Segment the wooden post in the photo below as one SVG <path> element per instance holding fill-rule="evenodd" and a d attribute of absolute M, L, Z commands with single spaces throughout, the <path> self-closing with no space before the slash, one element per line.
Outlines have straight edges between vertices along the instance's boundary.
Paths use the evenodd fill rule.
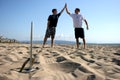
<path fill-rule="evenodd" d="M 31 28 L 30 41 L 30 70 L 32 69 L 32 46 L 33 34 L 33 22 L 31 22 Z M 31 80 L 31 76 L 32 78 L 31 74 L 31 70 L 29 74 L 29 80 Z"/>
<path fill-rule="evenodd" d="M 33 22 L 31 22 L 31 28 L 30 41 L 30 70 L 32 67 L 32 42 L 33 30 Z"/>
<path fill-rule="evenodd" d="M 30 48 L 29 57 L 23 64 L 19 72 L 23 72 L 22 71 L 28 62 L 29 62 L 29 79 L 31 80 L 31 74 L 30 73 L 35 60 L 32 56 L 32 46 L 33 34 L 33 22 L 31 22 L 31 26 L 30 37 Z"/>

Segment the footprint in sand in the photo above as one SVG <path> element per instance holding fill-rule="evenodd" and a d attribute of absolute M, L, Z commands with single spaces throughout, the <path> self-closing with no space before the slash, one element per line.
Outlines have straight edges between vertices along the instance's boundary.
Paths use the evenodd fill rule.
<path fill-rule="evenodd" d="M 119 67 L 120 65 L 120 60 L 119 60 L 115 58 L 114 59 L 113 57 L 112 62 L 116 62 L 114 63 L 117 64 Z"/>

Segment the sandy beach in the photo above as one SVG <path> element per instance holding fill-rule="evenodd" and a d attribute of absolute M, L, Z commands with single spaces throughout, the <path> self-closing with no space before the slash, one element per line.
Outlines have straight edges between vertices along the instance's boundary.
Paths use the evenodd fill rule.
<path fill-rule="evenodd" d="M 46 45 L 42 50 L 41 46 L 43 45 L 39 44 L 33 44 L 33 54 L 35 59 L 32 68 L 35 70 L 31 72 L 31 74 L 32 80 L 120 80 L 120 45 L 113 46 L 111 45 L 87 45 L 86 49 L 83 49 L 82 46 L 80 46 L 81 48 L 80 49 L 76 49 L 75 45 L 55 45 L 54 48 L 50 48 L 50 45 Z M 29 80 L 29 72 L 27 72 L 27 69 L 29 65 L 29 62 L 22 71 L 23 72 L 19 72 L 24 62 L 29 58 L 30 48 L 30 44 L 10 43 L 11 44 L 5 43 L 0 43 L 0 80 Z"/>

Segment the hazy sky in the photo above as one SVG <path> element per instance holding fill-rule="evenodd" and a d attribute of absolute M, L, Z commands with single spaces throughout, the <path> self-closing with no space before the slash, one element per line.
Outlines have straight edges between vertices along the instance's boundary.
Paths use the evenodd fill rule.
<path fill-rule="evenodd" d="M 34 24 L 34 40 L 43 40 L 45 33 L 47 25 L 47 20 L 49 15 L 53 13 L 50 11 L 54 8 L 55 8 L 59 11 L 58 12 L 63 8 L 65 3 L 69 4 L 68 5 L 68 8 L 71 13 L 74 13 L 74 9 L 77 7 L 81 9 L 81 14 L 87 19 L 89 26 L 89 30 L 86 30 L 86 27 L 84 23 L 83 26 L 85 30 L 85 35 L 87 42 L 100 43 L 120 43 L 120 0 L 0 0 L 0 35 L 2 35 L 9 38 L 14 38 L 18 40 L 29 40 L 30 32 L 30 24 L 32 20 Z M 68 40 L 75 41 L 74 34 L 73 22 L 71 17 L 64 11 L 62 15 L 60 17 L 57 25 L 56 40 Z"/>

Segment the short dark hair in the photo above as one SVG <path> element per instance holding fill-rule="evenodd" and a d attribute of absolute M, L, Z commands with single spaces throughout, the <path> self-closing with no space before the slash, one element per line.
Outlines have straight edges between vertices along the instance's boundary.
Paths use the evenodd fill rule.
<path fill-rule="evenodd" d="M 52 9 L 52 12 L 57 11 L 57 9 Z"/>
<path fill-rule="evenodd" d="M 74 9 L 80 12 L 80 9 L 78 8 Z"/>

